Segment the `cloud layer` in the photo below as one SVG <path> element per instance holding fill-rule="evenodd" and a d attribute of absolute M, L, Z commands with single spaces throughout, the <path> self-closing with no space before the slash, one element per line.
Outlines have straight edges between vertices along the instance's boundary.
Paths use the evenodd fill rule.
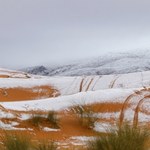
<path fill-rule="evenodd" d="M 128 49 L 145 48 L 150 48 L 150 18 L 149 20 L 150 12 L 150 0 L 20 0 L 0 0 L 0 63 L 1 67 L 7 67 L 30 66 L 46 63 L 59 63 L 98 55 L 114 51 L 124 51 Z"/>

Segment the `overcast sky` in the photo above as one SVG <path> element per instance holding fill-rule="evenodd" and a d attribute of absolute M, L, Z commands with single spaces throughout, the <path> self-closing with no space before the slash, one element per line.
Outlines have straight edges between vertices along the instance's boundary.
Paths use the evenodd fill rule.
<path fill-rule="evenodd" d="M 48 63 L 49 64 L 60 63 L 94 56 L 98 56 L 104 53 L 124 51 L 138 48 L 139 49 L 150 48 L 150 0 L 0 0 L 0 67 L 11 67 L 9 68 L 18 67 L 31 66 Z"/>

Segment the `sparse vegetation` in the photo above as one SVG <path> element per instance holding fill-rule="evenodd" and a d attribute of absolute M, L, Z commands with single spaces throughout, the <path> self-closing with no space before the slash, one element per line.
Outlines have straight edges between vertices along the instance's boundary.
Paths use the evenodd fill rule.
<path fill-rule="evenodd" d="M 55 150 L 57 149 L 57 145 L 53 142 L 40 142 L 39 140 L 39 144 L 34 144 L 35 145 L 37 146 L 33 146 L 33 144 L 31 141 L 30 138 L 23 134 L 23 136 L 21 133 L 21 135 L 15 132 L 8 132 L 7 134 L 6 132 L 2 138 L 4 140 L 2 141 L 3 145 L 3 147 L 1 146 L 0 148 L 3 150 Z"/>
<path fill-rule="evenodd" d="M 43 116 L 39 115 L 33 115 L 29 120 L 29 122 L 31 122 L 33 126 L 38 127 L 39 127 L 39 126 L 41 123 L 43 119 Z"/>
<path fill-rule="evenodd" d="M 42 127 L 42 124 L 46 123 L 48 126 L 48 123 L 50 127 L 55 128 L 59 128 L 60 127 L 59 124 L 59 120 L 57 115 L 56 112 L 52 111 L 49 111 L 47 115 L 44 116 L 40 114 L 36 114 L 32 115 L 32 117 L 28 120 L 32 125 L 36 127 L 40 127 L 40 124 Z"/>
<path fill-rule="evenodd" d="M 82 126 L 89 128 L 95 127 L 94 126 L 95 121 L 96 123 L 97 118 L 98 117 L 94 116 L 94 112 L 91 106 L 85 105 L 79 105 L 73 108 L 74 113 L 78 115 L 80 123 L 82 124 Z"/>
<path fill-rule="evenodd" d="M 57 128 L 61 127 L 59 125 L 59 120 L 57 115 L 56 112 L 52 111 L 49 111 L 47 117 L 48 122 L 52 125 L 52 127 Z"/>
<path fill-rule="evenodd" d="M 124 127 L 118 128 L 117 130 L 113 130 L 109 132 L 111 133 L 107 133 L 107 136 L 101 136 L 96 139 L 97 140 L 91 141 L 89 143 L 88 150 L 145 150 L 146 148 L 146 146 L 145 146 L 148 139 L 149 135 L 147 130 L 142 128 L 133 128 L 127 124 L 126 124 L 122 126 Z"/>
<path fill-rule="evenodd" d="M 30 150 L 31 146 L 31 144 L 30 140 L 27 136 L 18 134 L 16 133 L 5 133 L 4 138 L 3 136 L 3 141 L 2 141 L 4 145 L 5 150 Z"/>
<path fill-rule="evenodd" d="M 40 143 L 35 149 L 36 150 L 56 150 L 57 149 L 57 145 L 53 142 L 48 143 L 46 142 L 42 142 L 44 143 Z"/>

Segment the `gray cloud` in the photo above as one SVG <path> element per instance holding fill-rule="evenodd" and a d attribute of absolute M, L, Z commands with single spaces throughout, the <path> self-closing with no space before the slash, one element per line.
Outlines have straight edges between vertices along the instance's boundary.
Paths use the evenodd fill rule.
<path fill-rule="evenodd" d="M 150 24 L 150 1 L 148 0 L 4 0 L 0 0 L 0 67 L 7 67 L 31 66 L 43 63 L 58 63 L 99 55 L 103 53 L 122 51 L 129 49 L 144 48 L 150 48 L 150 32 L 149 28 Z"/>

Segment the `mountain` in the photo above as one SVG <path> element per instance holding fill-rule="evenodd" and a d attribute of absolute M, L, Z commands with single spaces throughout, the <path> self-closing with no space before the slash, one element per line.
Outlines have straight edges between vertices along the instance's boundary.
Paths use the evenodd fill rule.
<path fill-rule="evenodd" d="M 71 76 L 90 75 L 103 75 L 116 74 L 120 74 L 136 72 L 146 71 L 150 70 L 150 51 L 146 50 L 142 51 L 135 51 L 124 53 L 116 53 L 118 54 L 113 53 L 106 55 L 101 56 L 96 58 L 90 59 L 86 59 L 78 62 L 72 63 L 65 65 L 50 66 L 46 67 L 47 66 L 40 66 L 32 67 L 24 69 L 22 70 L 24 71 L 31 74 L 41 75 L 52 76 Z"/>

